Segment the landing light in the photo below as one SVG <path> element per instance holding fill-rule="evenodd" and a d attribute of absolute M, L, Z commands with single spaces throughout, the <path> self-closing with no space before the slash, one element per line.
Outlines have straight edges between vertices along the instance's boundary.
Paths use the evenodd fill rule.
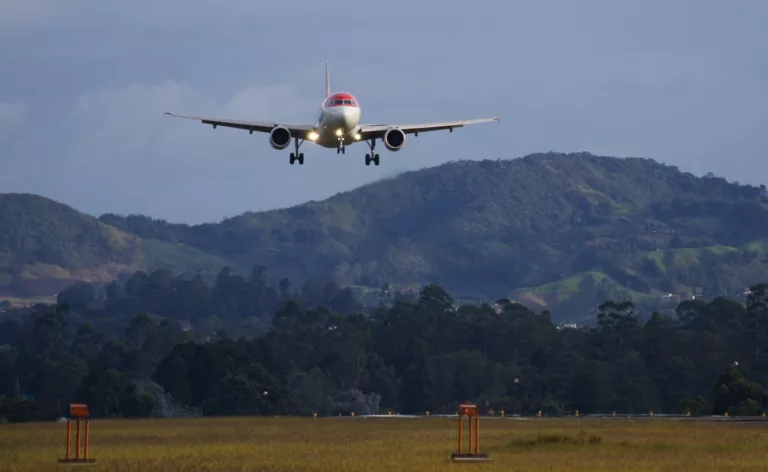
<path fill-rule="evenodd" d="M 343 131 L 341 130 L 343 129 L 337 129 L 336 131 L 336 135 L 340 137 L 341 136 L 342 136 Z"/>
<path fill-rule="evenodd" d="M 360 133 L 356 133 L 354 136 L 355 141 L 356 140 L 360 140 L 361 139 L 361 135 Z"/>
<path fill-rule="evenodd" d="M 309 133 L 308 138 L 313 141 L 315 141 L 319 136 L 319 134 L 317 132 L 313 131 Z"/>

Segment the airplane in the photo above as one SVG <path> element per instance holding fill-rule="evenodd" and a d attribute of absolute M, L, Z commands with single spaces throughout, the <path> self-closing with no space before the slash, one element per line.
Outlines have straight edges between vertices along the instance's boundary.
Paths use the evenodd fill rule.
<path fill-rule="evenodd" d="M 325 98 L 321 105 L 319 114 L 314 124 L 294 124 L 224 119 L 170 112 L 164 115 L 198 120 L 215 128 L 219 126 L 248 130 L 251 135 L 254 131 L 268 133 L 270 137 L 269 142 L 274 149 L 281 150 L 289 146 L 294 137 L 295 152 L 290 153 L 290 164 L 297 162 L 302 166 L 304 162 L 304 154 L 299 152 L 300 146 L 307 140 L 326 148 L 336 148 L 337 153 L 345 154 L 347 144 L 363 141 L 367 143 L 371 153 L 365 155 L 365 162 L 368 167 L 373 162 L 377 167 L 380 162 L 379 154 L 374 153 L 376 140 L 380 139 L 389 151 L 396 152 L 402 149 L 407 134 L 413 134 L 416 138 L 419 133 L 446 129 L 453 133 L 453 128 L 459 128 L 466 125 L 499 121 L 499 117 L 466 120 L 404 125 L 376 124 L 360 124 L 361 110 L 360 102 L 352 94 L 345 92 L 331 93 L 328 61 L 326 61 L 325 73 Z"/>

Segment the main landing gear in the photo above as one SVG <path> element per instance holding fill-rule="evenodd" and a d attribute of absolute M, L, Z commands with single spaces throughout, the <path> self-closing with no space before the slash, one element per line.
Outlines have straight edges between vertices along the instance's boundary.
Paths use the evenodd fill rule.
<path fill-rule="evenodd" d="M 365 155 L 365 162 L 368 167 L 372 161 L 377 167 L 380 163 L 379 154 L 374 154 L 375 144 L 375 139 L 371 139 L 370 141 L 366 141 L 370 147 L 371 153 Z"/>
<path fill-rule="evenodd" d="M 365 155 L 365 162 L 366 166 L 370 166 L 372 163 L 378 167 L 380 163 L 380 155 L 374 152 L 376 139 L 372 139 L 366 142 L 369 146 L 371 153 Z M 299 149 L 302 143 L 303 144 L 305 140 L 300 140 L 297 136 L 295 139 L 295 152 L 290 153 L 290 164 L 297 162 L 302 166 L 304 163 L 304 153 L 299 153 Z M 337 148 L 337 154 L 345 154 L 345 147 L 341 143 Z"/>
<path fill-rule="evenodd" d="M 304 154 L 299 152 L 299 146 L 304 142 L 303 138 L 300 143 L 298 137 L 293 139 L 295 139 L 295 153 L 290 153 L 290 164 L 294 164 L 295 161 L 298 161 L 301 166 L 304 162 Z"/>

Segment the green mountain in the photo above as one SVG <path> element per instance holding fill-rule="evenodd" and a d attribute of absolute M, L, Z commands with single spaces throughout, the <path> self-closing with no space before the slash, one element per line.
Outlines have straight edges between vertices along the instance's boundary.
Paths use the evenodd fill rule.
<path fill-rule="evenodd" d="M 64 211 L 52 202 L 33 206 L 35 214 L 13 229 L 17 240 L 44 233 L 36 252 L 17 246 L 16 250 L 1 249 L 24 268 L 47 263 L 71 272 L 75 270 L 105 271 L 104 267 L 154 267 L 171 263 L 178 269 L 215 269 L 225 263 L 244 270 L 257 263 L 299 282 L 308 277 L 332 277 L 340 284 L 364 285 L 437 283 L 465 298 L 492 299 L 508 296 L 537 308 L 549 308 L 559 318 L 580 317 L 605 298 L 630 298 L 653 308 L 678 302 L 680 296 L 731 294 L 768 277 L 768 201 L 764 187 L 745 186 L 709 176 L 702 179 L 649 159 L 600 157 L 586 153 L 564 154 L 548 153 L 501 161 L 462 161 L 408 173 L 336 195 L 322 202 L 310 202 L 287 209 L 245 214 L 214 224 L 188 226 L 137 216 L 104 215 L 97 221 L 76 213 L 64 218 Z"/>
<path fill-rule="evenodd" d="M 120 230 L 62 204 L 40 196 L 27 194 L 0 194 L 0 298 L 46 299 L 52 297 L 64 287 L 82 281 L 104 282 L 113 280 L 123 273 L 143 269 L 149 270 L 166 265 L 173 265 L 183 271 L 201 267 L 214 270 L 228 264 L 221 259 L 181 243 L 172 244 L 161 240 L 141 238 Z"/>

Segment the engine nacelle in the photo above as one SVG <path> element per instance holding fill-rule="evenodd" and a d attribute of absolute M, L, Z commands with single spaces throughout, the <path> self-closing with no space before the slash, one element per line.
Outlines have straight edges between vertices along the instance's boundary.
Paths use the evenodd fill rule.
<path fill-rule="evenodd" d="M 277 150 L 281 150 L 289 146 L 291 139 L 291 135 L 290 131 L 286 128 L 281 126 L 277 126 L 271 130 L 270 135 L 270 144 L 273 148 Z"/>
<path fill-rule="evenodd" d="M 385 146 L 389 151 L 396 152 L 400 150 L 403 146 L 406 138 L 405 134 L 402 130 L 395 128 L 391 128 L 387 130 L 382 139 Z"/>

